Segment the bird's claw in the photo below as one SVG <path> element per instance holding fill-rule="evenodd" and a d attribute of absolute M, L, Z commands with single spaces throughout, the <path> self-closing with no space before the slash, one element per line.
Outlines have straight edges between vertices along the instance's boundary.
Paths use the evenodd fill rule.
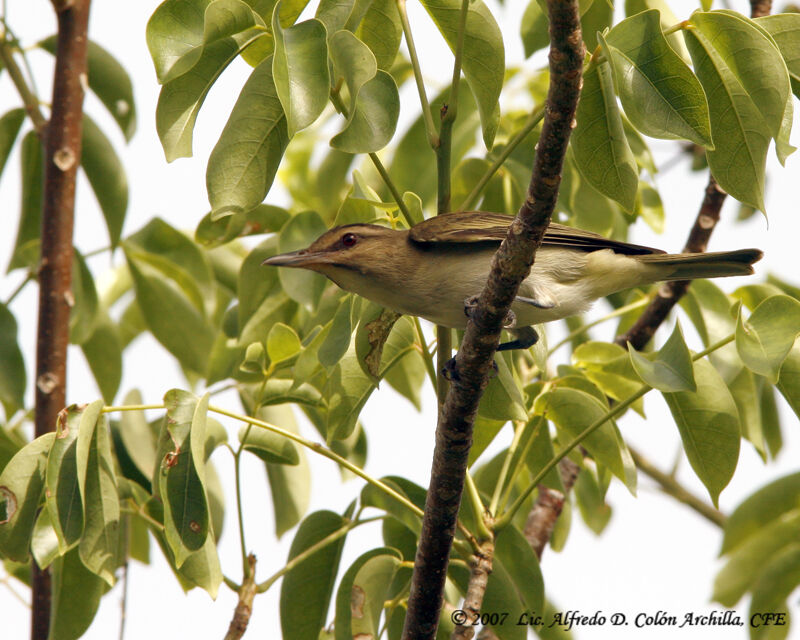
<path fill-rule="evenodd" d="M 460 380 L 460 377 L 457 370 L 456 361 L 455 357 L 451 357 L 445 364 L 442 368 L 441 371 L 442 376 L 447 380 L 451 382 L 456 382 Z"/>
<path fill-rule="evenodd" d="M 469 297 L 464 300 L 464 312 L 467 317 L 472 317 L 472 314 L 477 306 L 477 304 L 480 296 L 474 295 Z"/>

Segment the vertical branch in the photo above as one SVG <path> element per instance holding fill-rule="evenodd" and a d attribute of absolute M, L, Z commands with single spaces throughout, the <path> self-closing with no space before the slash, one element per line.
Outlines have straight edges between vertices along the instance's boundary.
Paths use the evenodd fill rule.
<path fill-rule="evenodd" d="M 580 91 L 584 48 L 581 35 L 577 1 L 548 0 L 551 39 L 550 62 L 551 77 L 544 125 L 537 149 L 531 181 L 526 198 L 493 260 L 488 280 L 469 321 L 461 348 L 456 357 L 454 374 L 437 429 L 433 466 L 419 546 L 417 552 L 403 635 L 405 640 L 435 637 L 453 534 L 462 493 L 474 421 L 479 401 L 485 387 L 502 327 L 519 285 L 528 274 L 555 205 L 562 169 Z"/>
<path fill-rule="evenodd" d="M 58 21 L 58 37 L 51 114 L 44 141 L 45 151 L 45 189 L 42 216 L 39 311 L 38 319 L 35 397 L 35 436 L 40 436 L 54 429 L 58 412 L 65 406 L 66 388 L 66 363 L 69 334 L 69 313 L 74 301 L 71 289 L 73 253 L 73 224 L 76 177 L 81 151 L 82 110 L 87 74 L 87 35 L 90 0 L 53 2 Z M 35 640 L 45 640 L 48 635 L 51 593 L 49 571 L 40 570 L 34 561 L 32 579 L 32 622 L 31 637 Z"/>

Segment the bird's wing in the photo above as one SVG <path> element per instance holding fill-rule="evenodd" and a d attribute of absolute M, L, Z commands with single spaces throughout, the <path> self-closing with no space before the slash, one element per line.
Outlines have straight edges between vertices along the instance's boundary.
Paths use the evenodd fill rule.
<path fill-rule="evenodd" d="M 421 243 L 456 243 L 501 242 L 505 237 L 513 217 L 503 214 L 484 212 L 455 212 L 436 216 L 416 225 L 409 230 L 409 239 Z M 617 253 L 628 255 L 660 254 L 665 252 L 658 249 L 616 241 L 594 233 L 566 226 L 556 223 L 551 223 L 545 233 L 543 240 L 543 246 L 568 248 L 588 252 L 604 249 L 611 249 Z"/>

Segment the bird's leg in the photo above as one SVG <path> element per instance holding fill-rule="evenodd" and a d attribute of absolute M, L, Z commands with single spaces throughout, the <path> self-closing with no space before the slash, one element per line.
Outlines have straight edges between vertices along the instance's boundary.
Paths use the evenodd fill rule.
<path fill-rule="evenodd" d="M 537 342 L 539 337 L 536 331 L 530 326 L 526 326 L 510 330 L 516 339 L 499 345 L 497 350 L 502 351 L 516 349 L 526 349 L 532 346 Z"/>

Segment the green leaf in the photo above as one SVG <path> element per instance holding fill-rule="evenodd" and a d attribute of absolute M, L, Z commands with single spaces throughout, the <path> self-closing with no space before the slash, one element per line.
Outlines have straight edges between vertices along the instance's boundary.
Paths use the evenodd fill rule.
<path fill-rule="evenodd" d="M 638 170 L 634 156 L 627 142 L 621 117 L 614 93 L 611 71 L 607 64 L 591 64 L 583 76 L 584 84 L 576 115 L 577 124 L 572 136 L 572 146 L 577 166 L 581 174 L 590 184 L 604 195 L 617 202 L 627 211 L 632 211 L 635 203 L 638 180 Z"/>
<path fill-rule="evenodd" d="M 746 368 L 742 368 L 738 375 L 727 384 L 736 404 L 742 430 L 742 436 L 750 442 L 764 461 L 768 460 L 764 434 L 764 426 L 761 414 L 762 387 L 764 386 L 764 379 L 756 376 L 753 372 Z"/>
<path fill-rule="evenodd" d="M 720 186 L 738 200 L 764 211 L 763 197 L 766 154 L 770 136 L 778 136 L 782 124 L 788 89 L 788 77 L 775 45 L 746 18 L 721 12 L 706 13 L 696 12 L 690 21 L 696 28 L 684 31 L 684 36 L 695 66 L 695 71 L 708 97 L 714 150 L 707 153 L 709 165 Z"/>
<path fill-rule="evenodd" d="M 388 548 L 377 548 L 362 554 L 347 570 L 340 583 L 336 597 L 335 640 L 351 640 L 360 635 L 378 637 L 378 622 L 390 584 L 399 565 L 401 558 L 399 551 Z"/>
<path fill-rule="evenodd" d="M 85 114 L 83 119 L 81 164 L 98 201 L 106 223 L 112 248 L 118 245 L 128 206 L 128 188 L 127 179 L 123 166 L 112 145 L 100 128 Z"/>
<path fill-rule="evenodd" d="M 25 118 L 25 110 L 22 108 L 16 108 L 5 113 L 0 119 L 0 176 L 2 176 L 3 170 L 10 154 Z"/>
<path fill-rule="evenodd" d="M 0 360 L 3 364 L 0 368 L 0 400 L 7 408 L 12 410 L 24 407 L 24 396 L 26 385 L 26 375 L 24 359 L 17 340 L 17 325 L 15 317 L 5 305 L 0 302 Z"/>
<path fill-rule="evenodd" d="M 800 583 L 800 544 L 789 544 L 770 558 L 753 586 L 749 612 L 750 618 L 756 624 L 761 621 L 765 623 L 755 629 L 751 637 L 755 639 L 782 640 L 789 637 L 790 608 L 787 599 Z M 774 626 L 767 626 L 766 621 L 770 613 L 783 615 Z"/>
<path fill-rule="evenodd" d="M 591 472 L 585 471 L 579 474 L 574 487 L 575 500 L 585 523 L 596 535 L 600 535 L 604 530 L 612 515 L 610 506 L 605 502 L 602 489 Z"/>
<path fill-rule="evenodd" d="M 512 581 L 525 607 L 530 611 L 541 611 L 544 604 L 544 584 L 538 560 L 531 546 L 519 530 L 512 526 L 507 526 L 497 534 L 495 550 L 495 558 L 500 562 Z"/>
<path fill-rule="evenodd" d="M 549 27 L 549 21 L 547 16 L 542 9 L 538 0 L 529 0 L 528 4 L 522 17 L 520 28 L 520 33 L 524 48 L 524 53 L 526 58 L 530 57 L 535 52 L 546 47 L 550 44 Z"/>
<path fill-rule="evenodd" d="M 352 343 L 350 348 L 329 377 L 325 391 L 329 404 L 327 423 L 327 438 L 329 442 L 346 438 L 353 430 L 360 412 L 375 387 L 373 380 L 364 374 L 359 363 L 355 347 Z M 415 348 L 415 334 L 412 321 L 407 317 L 403 317 L 395 325 L 383 349 L 379 377 L 382 376 L 404 356 Z"/>
<path fill-rule="evenodd" d="M 153 268 L 143 259 L 143 255 L 130 250 L 124 241 L 123 246 L 136 291 L 136 300 L 148 327 L 158 341 L 184 365 L 197 372 L 204 372 L 214 339 L 212 330 L 206 319 L 189 298 L 171 280 L 166 280 L 163 273 Z"/>
<path fill-rule="evenodd" d="M 277 237 L 273 236 L 268 238 L 252 249 L 242 263 L 238 274 L 237 295 L 239 302 L 237 313 L 238 319 L 238 333 L 241 335 L 249 320 L 271 293 L 276 293 L 279 289 L 278 269 L 272 268 L 262 265 L 264 260 L 278 253 Z M 259 336 L 263 339 L 263 333 Z"/>
<path fill-rule="evenodd" d="M 608 410 L 599 400 L 585 392 L 570 388 L 557 388 L 539 396 L 534 403 L 534 411 L 555 423 L 560 431 L 564 433 L 569 441 L 578 436 L 588 427 L 606 414 Z M 625 471 L 622 458 L 620 443 L 617 436 L 613 421 L 607 421 L 580 443 L 589 451 L 597 462 L 606 466 L 621 479 L 625 482 Z"/>
<path fill-rule="evenodd" d="M 19 225 L 11 259 L 7 271 L 22 267 L 32 268 L 39 260 L 39 245 L 41 221 L 41 213 L 43 202 L 43 177 L 44 165 L 42 145 L 34 131 L 30 131 L 22 138 L 20 155 L 21 173 L 21 210 L 19 218 Z"/>
<path fill-rule="evenodd" d="M 797 416 L 800 416 L 800 340 L 794 342 L 795 343 L 784 361 L 780 371 L 777 387 Z"/>
<path fill-rule="evenodd" d="M 31 552 L 35 561 L 40 568 L 44 569 L 50 566 L 60 555 L 58 537 L 52 523 L 50 516 L 50 512 L 46 509 L 42 509 L 35 523 L 31 540 Z"/>
<path fill-rule="evenodd" d="M 164 84 L 186 73 L 198 62 L 203 51 L 204 19 L 205 10 L 213 0 L 196 0 L 189 2 L 182 0 L 165 0 L 155 11 L 148 22 L 146 30 L 146 40 L 155 68 L 159 83 Z"/>
<path fill-rule="evenodd" d="M 372 0 L 364 16 L 355 32 L 356 36 L 369 47 L 375 56 L 378 68 L 389 71 L 396 59 L 402 38 L 402 26 L 397 8 L 394 0 Z"/>
<path fill-rule="evenodd" d="M 280 363 L 293 357 L 299 353 L 301 349 L 301 344 L 296 332 L 290 327 L 280 322 L 273 325 L 267 337 L 267 352 L 270 362 L 274 365 Z"/>
<path fill-rule="evenodd" d="M 111 586 L 115 581 L 114 573 L 118 565 L 120 513 L 119 500 L 107 418 L 102 413 L 98 418 L 94 412 L 100 413 L 104 401 L 98 400 L 88 406 L 83 412 L 79 429 L 76 456 L 82 498 L 85 506 L 85 520 L 84 531 L 79 546 L 79 553 L 84 565 Z M 85 480 L 79 475 L 85 467 Z"/>
<path fill-rule="evenodd" d="M 215 542 L 213 536 L 209 536 L 200 550 L 188 555 L 180 568 L 177 572 L 181 579 L 187 580 L 193 585 L 198 586 L 206 591 L 212 599 L 216 599 L 219 587 L 223 579 Z"/>
<path fill-rule="evenodd" d="M 147 478 L 152 478 L 156 470 L 158 462 L 157 455 L 157 440 L 142 411 L 125 411 L 120 414 L 120 433 L 121 441 L 128 455 L 143 476 Z M 138 390 L 134 389 L 127 393 L 123 401 L 123 405 L 140 405 L 144 403 L 141 394 Z"/>
<path fill-rule="evenodd" d="M 719 373 L 706 359 L 694 361 L 694 377 L 697 387 L 697 392 L 687 391 L 663 394 L 678 427 L 687 457 L 693 469 L 708 490 L 714 504 L 718 504 L 719 494 L 731 479 L 738 461 L 740 444 L 740 426 L 738 412 L 733 398 Z"/>
<path fill-rule="evenodd" d="M 364 84 L 358 92 L 345 127 L 330 140 L 331 147 L 347 153 L 370 153 L 380 150 L 390 142 L 395 132 L 400 109 L 398 89 L 392 76 L 384 71 L 378 70 L 375 76 Z"/>
<path fill-rule="evenodd" d="M 280 25 L 278 14 L 281 5 L 279 1 L 275 8 L 272 20 L 273 35 L 275 39 L 275 51 L 272 61 L 272 72 L 277 94 L 285 113 L 288 135 L 291 139 L 298 131 L 307 127 L 315 121 L 327 105 L 330 82 L 328 72 L 326 33 L 324 25 L 317 19 L 308 20 L 283 30 Z"/>
<path fill-rule="evenodd" d="M 334 587 L 345 538 L 341 536 L 318 550 L 286 573 L 283 578 L 280 596 L 280 616 L 283 640 L 317 640 L 321 629 L 326 626 L 328 609 Z M 317 511 L 306 517 L 300 525 L 292 542 L 287 562 L 339 531 L 348 523 L 342 516 L 330 511 Z"/>
<path fill-rule="evenodd" d="M 180 157 L 188 157 L 192 155 L 192 138 L 195 122 L 200 109 L 210 89 L 224 70 L 242 50 L 262 33 L 256 29 L 217 41 L 202 48 L 202 54 L 193 66 L 183 74 L 165 83 L 161 90 L 156 110 L 156 127 L 168 163 Z M 254 202 L 250 208 L 259 202 Z"/>
<path fill-rule="evenodd" d="M 737 350 L 744 364 L 753 371 L 768 378 L 774 385 L 777 381 L 782 364 L 791 349 L 800 330 L 800 302 L 786 295 L 775 295 L 761 302 L 746 321 L 739 315 L 736 330 L 736 344 Z"/>
<path fill-rule="evenodd" d="M 89 413 L 89 418 L 96 421 L 100 410 L 96 408 L 89 412 L 82 411 L 74 404 L 59 414 L 56 430 L 56 436 L 48 455 L 46 477 L 45 505 L 58 541 L 59 555 L 62 555 L 79 541 L 84 531 L 84 507 L 80 485 L 86 474 L 86 466 L 77 467 L 77 442 L 82 417 Z M 92 427 L 87 424 L 86 429 Z"/>
<path fill-rule="evenodd" d="M 709 280 L 695 280 L 685 296 L 681 300 L 680 304 L 687 313 L 702 339 L 704 346 L 709 347 L 734 333 L 736 325 L 736 314 L 731 312 L 732 301 L 719 287 Z M 720 372 L 725 380 L 733 380 L 743 366 L 734 344 L 729 344 L 713 352 L 710 357 L 711 361 Z"/>
<path fill-rule="evenodd" d="M 725 606 L 733 607 L 764 571 L 770 561 L 785 548 L 796 543 L 800 535 L 800 510 L 795 506 L 794 510 L 788 511 L 771 521 L 760 526 L 759 530 L 729 554 L 729 560 L 717 575 L 714 584 L 713 598 Z"/>
<path fill-rule="evenodd" d="M 606 49 L 613 63 L 616 85 L 625 113 L 639 131 L 653 137 L 671 139 L 686 139 L 706 147 L 713 147 L 706 98 L 699 81 L 669 44 L 663 34 L 660 22 L 660 13 L 656 10 L 649 10 L 628 18 L 615 26 L 601 42 L 608 45 Z"/>
<path fill-rule="evenodd" d="M 249 3 L 238 0 L 214 0 L 206 9 L 204 17 L 203 40 L 206 45 L 248 30 L 252 27 L 259 26 L 263 28 L 262 32 L 266 32 L 266 26 L 260 15 L 253 11 Z"/>
<path fill-rule="evenodd" d="M 95 42 L 89 40 L 87 53 L 88 77 L 88 83 L 89 87 L 101 101 L 119 126 L 127 142 L 131 140 L 136 130 L 136 113 L 132 82 L 126 70 L 112 54 Z M 41 41 L 36 45 L 51 54 L 56 55 L 57 36 L 53 35 Z M 84 155 L 86 148 L 84 143 Z"/>
<path fill-rule="evenodd" d="M 645 383 L 654 388 L 664 392 L 696 391 L 696 385 L 694 380 L 691 354 L 685 343 L 679 323 L 676 323 L 675 329 L 668 340 L 656 354 L 643 354 L 635 350 L 628 344 L 629 353 L 633 367 Z"/>
<path fill-rule="evenodd" d="M 100 599 L 107 587 L 104 581 L 84 565 L 76 548 L 55 561 L 52 568 L 52 599 L 49 640 L 76 640 L 81 637 L 91 624 L 99 607 Z M 74 596 L 80 594 L 79 599 Z"/>
<path fill-rule="evenodd" d="M 776 521 L 796 509 L 800 503 L 800 473 L 794 473 L 778 479 L 763 487 L 748 497 L 731 513 L 724 526 L 724 535 L 720 555 L 730 554 L 740 548 L 750 540 L 758 536 L 762 528 Z"/>
<path fill-rule="evenodd" d="M 353 307 L 354 295 L 346 295 L 342 299 L 332 321 L 327 335 L 317 351 L 318 359 L 321 365 L 327 368 L 333 367 L 347 352 L 351 342 L 353 328 L 351 322 Z"/>
<path fill-rule="evenodd" d="M 475 0 L 469 3 L 463 42 L 462 64 L 463 72 L 478 105 L 483 132 L 483 140 L 487 148 L 491 148 L 493 143 L 499 122 L 499 98 L 503 83 L 505 71 L 505 57 L 501 31 L 488 8 L 481 0 Z M 431 16 L 450 47 L 451 51 L 455 51 L 459 33 L 461 0 L 422 0 L 422 4 Z"/>
<path fill-rule="evenodd" d="M 209 197 L 214 213 L 224 211 L 241 212 L 251 210 L 260 203 L 268 193 L 289 140 L 286 120 L 272 75 L 272 57 L 266 59 L 254 69 L 241 91 L 223 131 L 209 158 L 206 180 Z"/>
<path fill-rule="evenodd" d="M 496 420 L 527 420 L 528 416 L 519 383 L 515 378 L 510 363 L 511 358 L 503 354 L 499 354 L 494 358 L 497 365 L 497 375 L 490 380 L 479 405 L 479 414 L 485 418 Z"/>
<path fill-rule="evenodd" d="M 27 562 L 29 555 L 29 545 L 41 497 L 44 490 L 48 452 L 55 439 L 55 433 L 48 433 L 32 441 L 19 450 L 8 463 L 0 474 L 0 551 L 6 558 L 19 562 Z"/>
<path fill-rule="evenodd" d="M 377 381 L 380 371 L 380 365 L 382 357 L 383 347 L 400 315 L 395 312 L 386 309 L 375 303 L 367 301 L 360 318 L 355 338 L 355 345 L 357 358 L 363 372 L 372 379 Z"/>
<path fill-rule="evenodd" d="M 175 557 L 176 568 L 180 568 L 192 552 L 200 551 L 209 537 L 209 513 L 204 480 L 204 450 L 208 394 L 199 399 L 191 393 L 174 389 L 165 394 L 164 403 L 167 408 L 167 414 L 159 442 L 160 462 L 160 468 L 156 471 L 164 509 L 164 528 L 167 541 Z"/>
<path fill-rule="evenodd" d="M 515 624 L 526 609 L 517 591 L 504 563 L 496 562 L 488 580 L 482 608 L 488 612 L 507 612 L 511 614 L 501 623 L 488 625 L 495 633 L 500 640 L 525 640 L 527 636 L 526 626 Z"/>
<path fill-rule="evenodd" d="M 280 233 L 278 249 L 280 253 L 288 252 L 307 247 L 328 229 L 318 214 L 312 211 L 306 211 L 292 217 L 284 226 Z M 282 268 L 277 271 L 282 286 L 287 295 L 301 304 L 314 308 L 319 303 L 326 281 L 321 275 L 302 269 L 290 269 Z"/>
<path fill-rule="evenodd" d="M 239 432 L 239 441 L 244 443 L 244 448 L 268 463 L 298 465 L 300 460 L 297 450 L 293 442 L 284 437 L 255 425 L 251 426 L 243 426 Z"/>
<path fill-rule="evenodd" d="M 265 464 L 274 511 L 276 536 L 281 536 L 299 523 L 309 506 L 311 477 L 310 468 L 305 453 L 302 449 L 298 449 L 299 461 L 298 465 L 274 464 Z M 258 418 L 293 432 L 299 433 L 291 408 L 287 405 L 276 406 L 262 407 L 257 413 Z"/>
<path fill-rule="evenodd" d="M 122 374 L 122 346 L 117 326 L 112 321 L 104 310 L 99 311 L 92 335 L 81 344 L 81 348 L 102 395 L 107 404 L 112 404 L 120 385 Z"/>
<path fill-rule="evenodd" d="M 271 205 L 259 204 L 255 208 L 245 212 L 231 214 L 215 219 L 211 212 L 205 215 L 198 225 L 195 232 L 195 241 L 207 248 L 212 248 L 223 245 L 237 238 L 253 235 L 278 232 L 289 218 L 289 213 L 283 208 Z"/>
<path fill-rule="evenodd" d="M 354 10 L 354 6 L 357 0 L 321 0 L 318 6 L 315 14 L 315 18 L 322 22 L 326 28 L 328 34 L 331 35 L 340 30 L 345 28 Z"/>
<path fill-rule="evenodd" d="M 73 304 L 70 309 L 70 342 L 74 344 L 82 344 L 88 340 L 94 332 L 98 317 L 98 298 L 93 277 L 79 251 L 74 250 L 72 273 L 72 286 Z"/>
<path fill-rule="evenodd" d="M 794 13 L 783 13 L 758 18 L 754 21 L 772 36 L 787 66 L 793 91 L 796 96 L 800 96 L 800 41 L 797 36 L 800 32 L 800 14 Z"/>
<path fill-rule="evenodd" d="M 393 516 L 399 522 L 418 537 L 421 531 L 421 518 L 407 507 L 407 506 L 374 485 L 368 483 L 364 485 L 360 495 L 361 505 L 378 508 Z M 414 504 L 423 510 L 426 499 L 426 490 L 405 478 L 397 476 L 381 477 L 381 481 L 402 496 L 406 497 Z"/>

